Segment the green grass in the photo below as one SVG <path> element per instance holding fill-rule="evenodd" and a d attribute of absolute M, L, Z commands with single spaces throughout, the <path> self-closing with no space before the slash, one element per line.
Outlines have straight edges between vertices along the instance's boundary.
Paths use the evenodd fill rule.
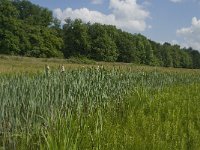
<path fill-rule="evenodd" d="M 10 74 L 27 73 L 34 74 L 40 72 L 40 73 L 44 72 L 44 69 L 45 65 L 49 65 L 51 70 L 55 70 L 57 71 L 60 65 L 64 65 L 66 69 L 71 69 L 92 67 L 103 66 L 109 69 L 118 68 L 122 70 L 126 70 L 128 69 L 135 72 L 141 71 L 146 72 L 150 72 L 155 71 L 171 73 L 188 73 L 199 74 L 200 70 L 196 69 L 191 69 L 173 68 L 155 67 L 153 67 L 141 65 L 129 63 L 125 63 L 113 62 L 112 63 L 106 62 L 97 62 L 90 60 L 89 60 L 82 58 L 59 59 L 53 58 L 36 58 L 26 57 L 14 56 L 0 55 L 0 73 L 3 74 Z"/>
<path fill-rule="evenodd" d="M 37 65 L 43 65 L 42 61 L 36 61 L 38 59 L 22 58 L 21 64 L 22 73 L 9 73 L 9 71 L 5 71 L 6 74 L 0 74 L 0 149 L 17 149 L 21 150 L 32 149 L 49 149 L 53 150 L 78 149 L 82 150 L 87 149 L 101 149 L 109 150 L 114 149 L 118 150 L 147 149 L 200 149 L 200 109 L 199 111 L 200 103 L 200 75 L 199 70 L 176 69 L 170 68 L 167 69 L 142 66 L 134 66 L 130 64 L 108 64 L 104 63 L 105 67 L 98 68 L 96 64 L 85 67 L 84 68 L 76 64 L 71 68 L 67 68 L 66 73 L 61 73 L 56 70 L 52 70 L 50 74 L 46 75 L 41 69 L 38 73 L 34 71 L 34 75 L 23 67 L 30 63 Z M 60 64 L 60 62 L 54 63 L 50 60 L 52 67 Z M 21 61 L 16 61 L 17 66 Z M 33 63 L 34 60 L 39 64 Z M 5 62 L 8 60 L 1 60 Z"/>
<path fill-rule="evenodd" d="M 199 126 L 200 122 L 199 111 L 199 102 L 200 96 L 198 91 L 200 90 L 200 84 L 192 84 L 185 87 L 180 86 L 176 86 L 172 88 L 167 88 L 160 92 L 157 92 L 152 95 L 142 89 L 127 99 L 125 102 L 113 105 L 113 104 L 105 108 L 100 108 L 95 113 L 84 115 L 79 118 L 73 114 L 70 116 L 58 118 L 54 123 L 50 122 L 51 126 L 49 130 L 45 130 L 45 141 L 41 147 L 51 149 L 120 149 L 167 149 L 200 149 L 199 139 L 200 141 L 200 130 Z"/>

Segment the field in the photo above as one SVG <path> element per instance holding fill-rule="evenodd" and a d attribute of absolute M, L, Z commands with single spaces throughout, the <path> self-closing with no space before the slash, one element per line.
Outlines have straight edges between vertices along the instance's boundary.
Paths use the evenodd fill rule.
<path fill-rule="evenodd" d="M 110 63 L 96 63 L 78 64 L 71 61 L 61 60 L 38 59 L 1 56 L 0 59 L 0 128 L 0 150 L 8 149 L 27 150 L 27 149 L 74 150 L 96 149 L 105 150 L 160 149 L 164 150 L 173 149 L 193 150 L 200 149 L 200 92 L 200 71 L 189 69 L 160 68 L 156 67 L 138 66 L 132 64 Z M 50 65 L 51 69 L 50 73 L 45 73 L 44 68 L 45 64 Z M 57 69 L 62 64 L 65 66 L 66 70 L 63 74 Z"/>

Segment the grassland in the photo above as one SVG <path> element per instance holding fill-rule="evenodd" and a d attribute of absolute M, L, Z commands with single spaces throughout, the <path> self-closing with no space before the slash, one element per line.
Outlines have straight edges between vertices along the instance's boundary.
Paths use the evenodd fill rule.
<path fill-rule="evenodd" d="M 2 56 L 0 60 L 0 111 L 0 149 L 17 149 L 21 150 L 32 149 L 49 149 L 53 150 L 78 149 L 82 150 L 87 149 L 100 149 L 106 150 L 117 149 L 121 150 L 144 149 L 200 149 L 200 92 L 200 71 L 196 70 L 137 66 L 132 64 L 110 63 L 93 63 L 81 64 L 75 63 L 70 60 L 56 60 L 13 57 Z M 44 74 L 44 64 L 50 65 L 52 69 L 50 74 Z M 61 64 L 65 65 L 66 69 L 65 73 L 60 73 L 57 68 Z"/>
<path fill-rule="evenodd" d="M 34 58 L 26 57 L 12 56 L 0 55 L 0 73 L 3 74 L 12 73 L 10 74 L 17 73 L 39 73 L 37 72 L 43 73 L 45 65 L 48 64 L 52 70 L 58 70 L 58 69 L 60 65 L 64 65 L 66 69 L 83 68 L 92 67 L 103 66 L 106 68 L 110 69 L 115 68 L 119 68 L 120 70 L 127 69 L 127 68 L 132 71 L 138 72 L 139 71 L 150 72 L 154 71 L 174 73 L 192 73 L 196 74 L 200 73 L 200 70 L 196 69 L 184 69 L 180 68 L 176 69 L 176 68 L 153 67 L 140 65 L 128 63 L 114 63 L 102 62 L 98 62 L 87 60 L 82 60 L 74 58 L 70 59 L 59 59 L 51 58 L 53 59 L 41 58 Z"/>

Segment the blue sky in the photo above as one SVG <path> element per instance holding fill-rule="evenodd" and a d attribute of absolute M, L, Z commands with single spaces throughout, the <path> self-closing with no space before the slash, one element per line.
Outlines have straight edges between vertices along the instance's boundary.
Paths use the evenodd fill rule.
<path fill-rule="evenodd" d="M 83 21 L 98 22 L 105 24 L 111 24 L 115 25 L 119 28 L 132 33 L 141 33 L 151 39 L 158 42 L 168 42 L 181 45 L 181 46 L 190 47 L 200 50 L 200 0 L 41 0 L 30 0 L 34 3 L 51 9 L 56 17 L 63 21 L 64 19 L 69 17 L 73 19 L 76 18 L 81 18 Z"/>

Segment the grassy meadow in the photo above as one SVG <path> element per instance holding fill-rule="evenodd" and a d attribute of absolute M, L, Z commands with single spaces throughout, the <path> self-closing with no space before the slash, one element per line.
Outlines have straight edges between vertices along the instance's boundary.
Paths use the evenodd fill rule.
<path fill-rule="evenodd" d="M 88 62 L 83 64 L 76 60 L 48 59 L 42 59 L 1 56 L 0 61 L 0 150 L 25 150 L 29 149 L 54 150 L 88 150 L 92 149 L 107 150 L 116 150 L 151 149 L 166 150 L 171 149 L 196 150 L 200 148 L 200 70 L 165 68 L 157 67 L 139 66 L 131 64 L 94 62 Z M 44 69 L 45 63 L 49 65 L 51 69 L 50 74 L 45 74 Z M 64 65 L 66 70 L 62 74 L 58 69 L 59 65 Z"/>

